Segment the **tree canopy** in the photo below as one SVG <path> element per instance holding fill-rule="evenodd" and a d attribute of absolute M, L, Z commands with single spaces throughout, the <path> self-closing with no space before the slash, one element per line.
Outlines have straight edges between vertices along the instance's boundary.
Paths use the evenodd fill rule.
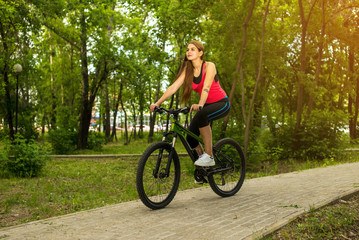
<path fill-rule="evenodd" d="M 228 118 L 219 120 L 215 127 L 215 140 L 226 135 L 240 140 L 249 156 L 258 149 L 279 152 L 282 157 L 326 157 L 339 147 L 343 130 L 348 129 L 352 140 L 357 139 L 357 124 L 359 109 L 359 0 L 308 0 L 266 0 L 262 1 L 224 0 L 215 1 L 192 0 L 54 0 L 0 0 L 0 79 L 0 112 L 1 136 L 15 137 L 16 89 L 18 83 L 18 132 L 29 138 L 36 138 L 42 130 L 74 132 L 76 137 L 74 141 L 78 149 L 87 149 L 90 130 L 103 129 L 107 142 L 116 139 L 116 128 L 125 131 L 125 144 L 129 143 L 129 134 L 134 137 L 144 137 L 144 125 L 150 128 L 149 141 L 152 141 L 155 126 L 160 119 L 147 109 L 175 79 L 189 40 L 201 40 L 205 47 L 205 60 L 215 62 L 221 85 L 230 97 L 233 107 Z M 180 105 L 180 90 L 172 100 L 164 103 L 175 107 Z M 17 63 L 22 64 L 23 71 L 15 74 L 13 67 Z M 198 101 L 198 96 L 193 94 L 191 103 Z"/>

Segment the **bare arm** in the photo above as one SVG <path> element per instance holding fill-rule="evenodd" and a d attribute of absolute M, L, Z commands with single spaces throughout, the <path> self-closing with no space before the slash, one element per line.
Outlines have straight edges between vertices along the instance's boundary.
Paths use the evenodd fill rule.
<path fill-rule="evenodd" d="M 199 105 L 203 106 L 205 103 L 207 99 L 209 92 L 210 89 L 213 82 L 213 80 L 216 74 L 216 69 L 215 64 L 211 63 L 212 62 L 207 62 L 206 71 L 206 75 L 202 91 L 201 96 L 199 103 Z"/>
<path fill-rule="evenodd" d="M 184 70 L 181 74 L 170 87 L 167 88 L 167 89 L 162 96 L 155 104 L 151 104 L 150 108 L 153 113 L 155 107 L 157 106 L 157 107 L 161 105 L 164 101 L 170 97 L 181 87 L 184 82 L 185 75 L 185 71 Z"/>

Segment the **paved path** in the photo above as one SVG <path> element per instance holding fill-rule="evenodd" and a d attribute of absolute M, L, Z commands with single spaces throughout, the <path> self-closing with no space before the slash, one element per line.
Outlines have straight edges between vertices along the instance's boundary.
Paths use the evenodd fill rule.
<path fill-rule="evenodd" d="M 278 228 L 313 207 L 320 207 L 349 194 L 359 191 L 359 162 L 331 167 L 314 169 L 269 177 L 247 180 L 237 195 L 229 198 L 221 198 L 214 194 L 211 189 L 207 187 L 179 192 L 171 204 L 164 209 L 155 211 L 149 210 L 139 201 L 134 201 L 44 220 L 34 222 L 0 230 L 0 239 L 19 240 L 46 239 L 53 240 L 57 239 L 61 240 L 92 239 L 96 240 L 119 239 L 193 239 L 197 240 L 216 239 L 253 239 Z"/>

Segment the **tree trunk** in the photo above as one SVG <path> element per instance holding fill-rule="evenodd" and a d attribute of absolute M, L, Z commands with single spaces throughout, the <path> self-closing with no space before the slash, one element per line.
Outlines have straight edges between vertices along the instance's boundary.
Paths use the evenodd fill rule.
<path fill-rule="evenodd" d="M 46 118 L 46 117 L 45 113 L 42 118 L 41 127 L 41 134 L 44 135 L 45 133 Z"/>
<path fill-rule="evenodd" d="M 117 122 L 117 118 L 118 110 L 121 98 L 121 91 L 118 95 L 117 100 L 115 101 L 113 113 L 114 118 L 111 137 L 112 141 L 114 138 L 117 142 L 117 132 L 116 128 Z"/>
<path fill-rule="evenodd" d="M 256 132 L 260 129 L 262 125 L 263 107 L 264 98 L 262 96 L 260 92 L 258 92 L 257 97 L 258 95 L 257 100 L 254 104 L 253 109 L 253 127 L 254 127 Z"/>
<path fill-rule="evenodd" d="M 107 76 L 108 77 L 107 61 L 105 59 L 104 64 L 104 66 L 105 70 L 104 69 L 105 77 L 107 79 L 104 79 L 105 95 L 105 99 L 106 119 L 106 126 L 105 137 L 107 141 L 112 141 L 113 137 L 111 134 L 111 125 L 110 106 L 108 88 Z M 110 19 L 109 26 L 108 24 L 107 31 L 107 35 L 109 39 L 110 39 L 112 31 L 113 18 L 113 14 Z M 113 129 L 112 134 L 115 133 L 116 133 L 116 116 L 114 115 L 113 125 Z M 113 12 L 115 8 L 115 3 L 113 3 L 111 9 Z M 116 112 L 117 114 L 117 110 L 116 108 Z"/>
<path fill-rule="evenodd" d="M 111 128 L 111 123 L 110 106 L 108 89 L 107 78 L 107 71 L 106 67 L 107 63 L 105 60 L 104 65 L 104 72 L 102 76 L 103 77 L 104 85 L 104 91 L 105 109 L 105 135 L 106 141 L 108 141 L 110 140 Z"/>
<path fill-rule="evenodd" d="M 8 78 L 8 65 L 7 58 L 5 61 L 3 73 L 5 85 L 5 91 L 6 109 L 6 117 L 9 129 L 9 138 L 12 140 L 14 140 L 14 130 L 13 121 L 12 108 L 10 92 L 11 92 L 10 88 L 10 84 Z"/>
<path fill-rule="evenodd" d="M 144 117 L 144 113 L 143 115 L 144 109 L 144 104 L 145 102 L 144 97 L 144 93 L 142 94 L 140 94 L 139 105 L 140 105 L 139 108 L 140 125 L 139 133 L 138 134 L 139 138 L 142 138 L 143 136 Z"/>
<path fill-rule="evenodd" d="M 96 76 L 92 80 L 91 87 L 90 89 L 88 70 L 87 47 L 87 33 L 86 18 L 83 10 L 81 14 L 80 20 L 81 36 L 80 34 L 81 46 L 81 63 L 82 85 L 81 105 L 80 114 L 80 118 L 78 140 L 78 149 L 86 149 L 87 145 L 89 130 L 92 114 L 92 110 L 97 93 L 99 88 L 106 77 L 106 71 L 101 72 L 101 64 L 98 64 L 96 71 Z"/>
<path fill-rule="evenodd" d="M 131 99 L 131 104 L 133 112 L 133 128 L 134 140 L 138 139 L 137 138 L 137 126 L 136 128 L 137 120 L 135 106 L 135 105 L 132 101 Z"/>
<path fill-rule="evenodd" d="M 121 80 L 120 89 L 120 102 L 122 110 L 124 113 L 124 118 L 125 116 L 124 122 L 125 120 L 124 124 L 125 132 L 125 144 L 126 146 L 129 142 L 128 134 L 127 123 L 127 115 L 126 110 L 123 103 L 122 94 L 123 87 L 123 83 Z"/>
<path fill-rule="evenodd" d="M 81 63 L 82 85 L 81 105 L 80 116 L 79 130 L 78 139 L 78 149 L 86 149 L 87 147 L 88 136 L 89 132 L 89 128 L 91 117 L 92 107 L 89 100 L 89 77 L 88 73 L 87 50 L 87 33 L 86 22 L 85 18 L 84 11 L 82 11 L 80 20 L 81 28 L 81 37 L 80 35 L 81 43 Z"/>
<path fill-rule="evenodd" d="M 50 80 L 51 88 L 50 86 L 51 94 L 51 105 L 52 109 L 50 114 L 51 128 L 52 130 L 56 130 L 56 110 L 57 108 L 55 90 L 54 83 L 53 64 L 53 54 L 52 47 L 50 44 Z M 50 37 L 51 39 L 51 34 Z"/>
<path fill-rule="evenodd" d="M 242 90 L 242 109 L 245 122 L 244 151 L 245 158 L 247 158 L 248 153 L 249 141 L 250 126 L 253 108 L 257 91 L 259 83 L 261 79 L 262 68 L 263 58 L 264 45 L 265 31 L 265 25 L 267 16 L 269 9 L 270 0 L 267 3 L 266 9 L 262 24 L 261 43 L 259 62 L 258 71 L 255 86 L 254 88 L 252 97 L 250 101 L 247 117 L 245 115 L 245 111 L 244 90 L 244 81 L 242 67 L 241 67 L 240 71 Z"/>
<path fill-rule="evenodd" d="M 8 60 L 10 59 L 9 48 L 8 48 L 6 36 L 4 28 L 1 19 L 0 22 L 0 29 L 1 39 L 3 44 L 4 56 L 4 61 L 3 76 L 5 87 L 5 91 L 6 111 L 6 120 L 8 124 L 9 130 L 9 138 L 14 141 L 14 131 L 13 120 L 11 98 L 10 94 L 11 90 L 10 83 L 8 78 L 9 68 L 9 64 Z"/>
<path fill-rule="evenodd" d="M 317 89 L 319 81 L 320 73 L 321 73 L 322 61 L 323 50 L 324 42 L 325 28 L 326 24 L 325 21 L 325 0 L 322 0 L 322 6 L 321 4 L 322 10 L 322 22 L 320 39 L 319 44 L 318 54 L 316 70 L 315 75 L 315 79 L 314 81 L 315 85 L 315 89 Z M 315 91 L 309 96 L 308 108 L 307 113 L 307 117 L 309 117 L 313 107 L 314 103 Z"/>
<path fill-rule="evenodd" d="M 355 113 L 353 113 L 353 108 L 354 103 L 353 101 L 353 97 L 349 94 L 348 104 L 349 122 L 349 130 L 350 138 L 351 140 L 356 139 L 356 122 L 355 114 L 357 114 L 357 112 L 356 108 L 354 111 Z M 349 46 L 349 59 L 348 57 L 349 63 L 349 81 L 353 86 L 354 84 L 354 54 L 353 47 L 351 46 Z M 356 92 L 358 92 L 358 89 L 356 89 Z M 354 104 L 357 105 L 357 103 Z"/>
<path fill-rule="evenodd" d="M 231 90 L 229 97 L 229 100 L 231 103 L 234 98 L 236 88 L 238 81 L 238 76 L 242 67 L 242 61 L 244 54 L 245 48 L 247 41 L 247 30 L 248 24 L 252 16 L 255 5 L 255 0 L 252 0 L 251 3 L 249 10 L 244 22 L 243 23 L 243 30 L 242 28 L 243 35 L 241 48 L 238 56 L 236 68 L 232 85 Z M 221 132 L 221 137 L 225 137 L 225 134 L 227 127 L 229 119 L 229 115 L 227 115 L 224 119 Z M 234 38 L 234 44 L 236 41 L 235 36 Z"/>
<path fill-rule="evenodd" d="M 153 141 L 154 127 L 156 119 L 156 112 L 154 112 L 150 117 L 150 130 L 148 138 L 148 143 L 152 143 Z M 156 93 L 155 97 L 154 102 L 156 102 L 158 101 L 160 89 L 161 77 L 159 77 L 157 81 Z"/>
<path fill-rule="evenodd" d="M 303 8 L 301 0 L 297 0 L 299 1 L 301 16 L 302 27 L 301 38 L 301 50 L 300 61 L 301 65 L 300 66 L 301 71 L 305 76 L 306 70 L 306 63 L 307 65 L 306 56 L 306 37 L 307 25 L 303 15 Z M 298 81 L 298 86 L 297 103 L 297 107 L 295 132 L 294 136 L 298 142 L 298 136 L 299 130 L 301 126 L 301 120 L 303 109 L 304 89 L 303 81 L 299 76 Z"/>
<path fill-rule="evenodd" d="M 308 14 L 307 18 L 305 18 L 304 10 L 302 2 L 302 0 L 298 0 L 300 16 L 302 28 L 301 31 L 301 44 L 300 65 L 300 69 L 304 76 L 307 72 L 306 47 L 306 36 L 308 25 L 313 8 L 317 1 L 317 0 L 313 1 L 311 8 Z M 305 88 L 303 83 L 303 79 L 299 78 L 298 81 L 298 86 L 297 105 L 296 124 L 294 132 L 294 149 L 297 149 L 299 147 L 300 143 L 299 135 L 301 126 L 303 109 L 304 101 L 304 96 Z"/>
<path fill-rule="evenodd" d="M 357 123 L 359 107 L 359 77 L 356 77 L 356 91 L 355 104 L 355 108 L 353 120 L 353 125 L 354 139 L 358 138 L 356 137 L 357 133 L 356 129 L 357 127 Z"/>

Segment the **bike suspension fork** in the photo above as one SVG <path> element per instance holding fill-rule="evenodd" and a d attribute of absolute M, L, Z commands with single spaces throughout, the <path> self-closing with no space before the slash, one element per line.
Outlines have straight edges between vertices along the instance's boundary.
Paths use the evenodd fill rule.
<path fill-rule="evenodd" d="M 177 137 L 177 135 L 175 132 L 173 135 L 171 150 L 169 154 L 166 168 L 166 173 L 165 171 L 167 178 L 169 175 L 170 169 L 173 158 L 173 157 L 175 150 L 175 145 Z"/>
<path fill-rule="evenodd" d="M 165 176 L 167 177 L 169 176 L 170 166 L 171 168 L 171 163 L 173 158 L 174 150 L 177 134 L 173 134 L 173 138 L 170 153 L 169 151 L 168 159 L 166 167 Z M 160 149 L 159 155 L 157 157 L 157 161 L 155 169 L 153 171 L 153 175 L 156 179 L 158 176 L 159 170 L 161 163 L 163 155 L 163 149 Z M 165 135 L 164 137 L 164 141 L 166 139 Z"/>

